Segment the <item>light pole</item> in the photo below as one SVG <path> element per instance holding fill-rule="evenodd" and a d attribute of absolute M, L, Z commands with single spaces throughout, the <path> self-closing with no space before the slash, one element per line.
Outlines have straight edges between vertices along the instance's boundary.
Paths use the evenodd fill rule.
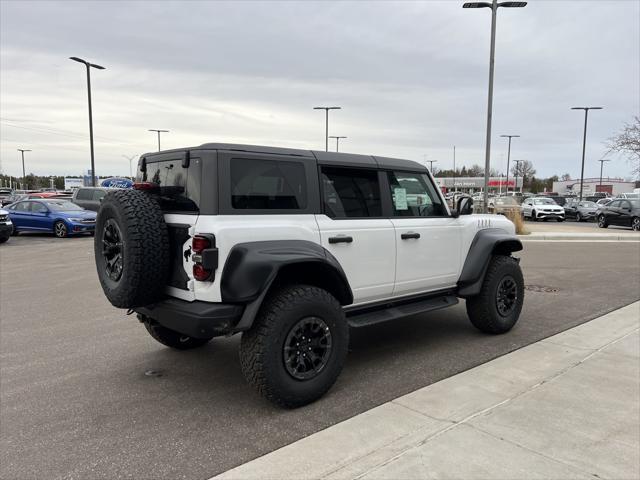
<path fill-rule="evenodd" d="M 504 138 L 508 138 L 508 158 L 507 162 L 506 181 L 506 191 L 508 194 L 509 188 L 509 174 L 510 156 L 511 142 L 512 138 L 517 138 L 521 136 L 519 135 L 499 135 Z"/>
<path fill-rule="evenodd" d="M 161 151 L 161 147 L 160 136 L 161 133 L 168 133 L 169 131 L 170 130 L 152 129 L 147 130 L 151 132 L 156 132 L 157 134 L 158 147 L 158 151 Z"/>
<path fill-rule="evenodd" d="M 459 190 L 456 187 L 456 147 L 454 144 L 453 149 L 453 191 L 456 192 Z"/>
<path fill-rule="evenodd" d="M 602 191 L 602 186 L 603 170 L 603 166 L 604 162 L 608 162 L 612 160 L 608 159 L 599 159 L 601 160 L 597 160 L 601 163 L 600 174 L 600 182 L 599 180 L 600 191 Z"/>
<path fill-rule="evenodd" d="M 343 136 L 330 136 L 328 137 L 336 140 L 336 152 L 340 151 L 339 150 L 339 140 L 341 139 L 345 139 L 349 137 Z"/>
<path fill-rule="evenodd" d="M 123 154 L 122 157 L 123 157 L 129 160 L 130 172 L 130 177 L 133 181 L 132 168 L 132 161 L 138 156 L 136 155 L 128 156 Z"/>
<path fill-rule="evenodd" d="M 514 160 L 514 161 L 516 164 L 516 168 L 514 177 L 515 177 L 514 193 L 515 192 L 517 192 L 517 182 L 519 167 L 520 163 L 524 162 L 524 160 Z M 522 194 L 524 183 L 524 174 L 523 177 L 523 185 L 520 190 Z"/>
<path fill-rule="evenodd" d="M 326 147 L 325 151 L 329 152 L 328 151 L 328 141 L 329 137 L 328 132 L 328 126 L 329 110 L 337 110 L 342 108 L 339 106 L 333 106 L 331 107 L 313 107 L 313 109 L 318 110 L 325 110 L 326 116 L 326 126 L 325 133 Z"/>
<path fill-rule="evenodd" d="M 599 110 L 604 108 L 602 107 L 571 107 L 572 110 L 584 110 L 585 114 L 584 125 L 583 141 L 581 170 L 580 187 L 579 201 L 582 201 L 583 191 L 584 165 L 585 160 L 586 140 L 587 127 L 588 111 L 591 110 Z"/>
<path fill-rule="evenodd" d="M 23 177 L 23 184 L 25 184 L 26 184 L 26 176 L 25 169 L 24 156 L 24 152 L 31 152 L 31 150 L 25 149 L 16 149 L 21 152 L 22 161 Z M 23 185 L 23 189 L 24 189 L 24 185 Z"/>
<path fill-rule="evenodd" d="M 429 171 L 433 174 L 433 163 L 437 163 L 439 161 L 435 160 L 425 160 L 430 163 Z"/>
<path fill-rule="evenodd" d="M 91 86 L 90 75 L 90 70 L 92 67 L 103 71 L 105 67 L 95 64 L 93 64 L 77 57 L 70 57 L 71 60 L 84 64 L 86 68 L 87 79 L 88 101 L 89 119 L 90 141 L 91 167 L 91 176 L 92 186 L 96 186 L 95 178 L 96 178 L 95 168 L 94 151 L 93 131 L 92 114 Z"/>
<path fill-rule="evenodd" d="M 490 169 L 491 126 L 492 119 L 493 86 L 494 74 L 495 52 L 496 20 L 498 8 L 502 7 L 509 8 L 521 8 L 526 6 L 527 2 L 506 1 L 499 3 L 495 0 L 491 2 L 469 2 L 463 4 L 463 8 L 489 8 L 492 10 L 491 33 L 490 58 L 489 73 L 488 101 L 486 139 L 485 162 L 484 189 L 484 212 L 487 213 L 488 201 L 488 188 Z"/>

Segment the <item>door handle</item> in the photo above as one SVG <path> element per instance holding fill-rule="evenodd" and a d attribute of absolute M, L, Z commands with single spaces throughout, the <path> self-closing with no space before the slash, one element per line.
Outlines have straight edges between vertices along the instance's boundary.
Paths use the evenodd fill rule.
<path fill-rule="evenodd" d="M 354 239 L 350 236 L 346 236 L 342 235 L 341 236 L 331 237 L 330 236 L 328 240 L 330 244 L 343 243 L 352 243 Z"/>
<path fill-rule="evenodd" d="M 407 233 L 402 233 L 401 235 L 401 239 L 405 240 L 408 239 L 419 239 L 421 234 L 413 232 L 409 232 Z"/>

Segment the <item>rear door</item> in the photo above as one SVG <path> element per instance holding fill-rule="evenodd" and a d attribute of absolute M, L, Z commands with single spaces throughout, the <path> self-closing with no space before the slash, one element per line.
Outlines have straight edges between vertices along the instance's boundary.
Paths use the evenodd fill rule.
<path fill-rule="evenodd" d="M 169 242 L 171 265 L 171 271 L 169 283 L 167 287 L 167 293 L 175 297 L 187 300 L 195 299 L 190 251 L 192 228 L 196 223 L 200 212 L 201 200 L 202 154 L 196 153 L 189 153 L 185 151 L 176 151 L 157 154 L 140 159 L 137 176 L 137 181 L 144 182 L 150 182 L 159 187 L 159 203 L 164 214 L 164 218 L 169 230 Z M 215 193 L 215 184 L 210 187 Z"/>
<path fill-rule="evenodd" d="M 27 201 L 23 201 L 17 203 L 9 210 L 11 219 L 15 227 L 21 230 L 26 230 L 31 229 L 31 221 L 30 204 L 33 202 Z"/>
<path fill-rule="evenodd" d="M 323 214 L 316 215 L 322 246 L 326 249 L 338 260 L 345 272 L 354 296 L 354 304 L 370 302 L 391 296 L 393 292 L 396 249 L 395 233 L 391 221 L 383 216 L 381 181 L 383 173 L 373 168 L 356 168 L 324 165 L 320 167 Z"/>
<path fill-rule="evenodd" d="M 431 291 L 455 286 L 461 267 L 461 223 L 455 218 L 451 217 L 429 176 L 423 172 L 387 171 L 392 199 L 392 222 L 394 226 L 397 246 L 396 277 L 394 291 L 394 296 Z"/>

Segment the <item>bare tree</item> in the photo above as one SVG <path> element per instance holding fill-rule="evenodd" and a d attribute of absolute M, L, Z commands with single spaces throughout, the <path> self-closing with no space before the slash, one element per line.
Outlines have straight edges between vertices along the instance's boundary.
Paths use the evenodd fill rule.
<path fill-rule="evenodd" d="M 514 164 L 511 170 L 512 175 L 515 177 L 523 177 L 523 186 L 526 182 L 526 180 L 531 178 L 536 172 L 531 161 L 527 160 L 523 160 Z"/>
<path fill-rule="evenodd" d="M 621 153 L 627 156 L 632 168 L 631 174 L 640 178 L 640 116 L 635 116 L 632 122 L 625 124 L 621 131 L 616 135 L 610 138 L 607 143 L 610 152 L 614 152 Z"/>
<path fill-rule="evenodd" d="M 561 180 L 566 181 L 571 179 L 571 175 L 568 173 L 566 173 L 561 176 Z"/>

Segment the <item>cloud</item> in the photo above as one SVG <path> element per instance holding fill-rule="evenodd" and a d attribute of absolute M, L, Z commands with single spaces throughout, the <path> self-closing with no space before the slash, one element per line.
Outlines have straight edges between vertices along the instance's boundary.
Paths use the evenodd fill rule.
<path fill-rule="evenodd" d="M 31 148 L 27 169 L 40 174 L 72 174 L 89 168 L 86 84 L 83 67 L 67 59 L 74 54 L 108 67 L 92 73 L 97 169 L 98 174 L 127 174 L 128 162 L 122 157 L 156 149 L 155 137 L 148 128 L 166 128 L 162 147 L 173 148 L 217 141 L 322 149 L 324 145 L 324 115 L 311 107 L 324 104 L 338 104 L 344 108 L 331 114 L 330 133 L 349 136 L 340 146 L 344 151 L 410 158 L 422 161 L 425 154 L 443 168 L 451 166 L 453 145 L 457 146 L 457 164 L 484 163 L 484 150 L 490 11 L 463 11 L 459 2 L 0 2 L 0 156 L 5 173 L 22 174 L 15 148 Z M 640 110 L 639 25 L 640 7 L 637 2 L 533 1 L 524 9 L 500 9 L 498 20 L 492 163 L 499 170 L 506 166 L 506 144 L 498 135 L 512 132 L 523 136 L 513 142 L 513 157 L 530 159 L 540 175 L 580 173 L 582 118 L 568 107 L 596 103 L 606 108 L 590 117 L 586 174 L 597 174 L 604 141 Z M 606 166 L 610 174 L 625 175 L 630 170 L 621 157 Z"/>

